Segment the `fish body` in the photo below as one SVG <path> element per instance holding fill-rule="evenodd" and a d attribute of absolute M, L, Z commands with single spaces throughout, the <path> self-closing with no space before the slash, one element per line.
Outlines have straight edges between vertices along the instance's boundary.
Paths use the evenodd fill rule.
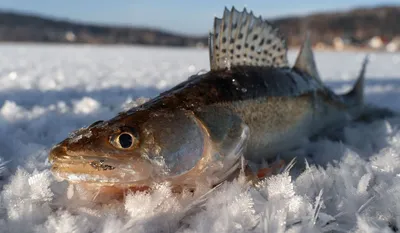
<path fill-rule="evenodd" d="M 316 68 L 310 43 L 307 36 L 294 66 L 289 67 L 286 56 L 287 50 L 285 40 L 279 35 L 279 30 L 267 21 L 255 17 L 252 13 L 239 12 L 233 8 L 229 12 L 226 8 L 222 18 L 214 20 L 214 31 L 210 36 L 210 71 L 204 74 L 196 75 L 143 104 L 121 113 L 110 120 L 97 122 L 76 132 L 70 137 L 53 147 L 50 153 L 50 160 L 53 165 L 52 170 L 56 177 L 67 180 L 72 183 L 82 183 L 102 187 L 126 188 L 135 187 L 139 189 L 150 186 L 154 182 L 168 181 L 177 186 L 193 187 L 200 184 L 212 186 L 224 181 L 234 174 L 241 167 L 241 158 L 256 163 L 274 158 L 281 152 L 301 145 L 305 139 L 316 135 L 328 128 L 341 126 L 359 117 L 363 111 L 363 84 L 366 62 L 364 62 L 360 75 L 353 89 L 345 95 L 337 95 L 323 84 Z"/>
<path fill-rule="evenodd" d="M 117 117 L 116 121 L 131 114 L 137 114 L 142 111 L 148 113 L 147 117 L 158 112 L 162 115 L 162 110 L 183 109 L 191 112 L 202 120 L 213 119 L 207 121 L 207 127 L 221 128 L 225 119 L 217 117 L 219 112 L 224 112 L 228 110 L 234 115 L 239 117 L 249 128 L 250 132 L 245 155 L 245 159 L 257 160 L 268 159 L 284 149 L 294 147 L 323 128 L 338 124 L 356 117 L 360 111 L 356 111 L 358 105 L 352 106 L 346 102 L 346 98 L 338 96 L 306 74 L 291 68 L 279 68 L 243 66 L 221 71 L 211 72 L 191 78 L 143 105 L 139 108 L 135 108 Z"/>

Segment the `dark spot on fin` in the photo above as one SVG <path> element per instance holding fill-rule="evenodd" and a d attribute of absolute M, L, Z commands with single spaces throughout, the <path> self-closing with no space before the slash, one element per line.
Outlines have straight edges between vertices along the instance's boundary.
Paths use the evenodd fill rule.
<path fill-rule="evenodd" d="M 283 39 L 278 29 L 269 22 L 259 17 L 255 17 L 252 12 L 248 13 L 245 8 L 241 13 L 234 8 L 229 10 L 225 7 L 223 18 L 214 18 L 214 27 L 212 35 L 209 42 L 211 70 L 221 70 L 232 67 L 245 65 L 247 66 L 270 67 L 288 67 L 287 56 L 287 47 L 285 39 Z M 232 52 L 228 55 L 226 51 Z M 267 59 L 268 55 L 272 59 Z"/>

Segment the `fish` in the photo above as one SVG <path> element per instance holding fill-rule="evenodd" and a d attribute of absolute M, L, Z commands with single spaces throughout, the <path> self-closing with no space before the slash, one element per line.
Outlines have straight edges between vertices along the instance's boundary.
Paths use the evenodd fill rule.
<path fill-rule="evenodd" d="M 332 127 L 344 127 L 347 123 L 361 118 L 367 106 L 364 102 L 364 80 L 368 58 L 364 60 L 360 73 L 352 89 L 347 93 L 340 95 L 335 93 L 323 83 L 316 66 L 309 33 L 307 33 L 294 65 L 290 67 L 287 57 L 288 47 L 285 39 L 278 28 L 268 21 L 254 15 L 252 11 L 238 11 L 233 6 L 231 10 L 225 9 L 222 18 L 215 17 L 213 29 L 209 37 L 209 50 L 210 70 L 193 76 L 142 104 L 125 111 L 108 120 L 95 122 L 87 127 L 80 129 L 50 149 L 49 158 L 53 175 L 61 181 L 77 184 L 109 194 L 122 190 L 133 190 L 138 191 L 149 190 L 153 183 L 168 182 L 173 187 L 184 187 L 192 190 L 198 187 L 213 187 L 236 176 L 245 164 L 259 164 L 263 161 L 270 161 L 283 151 L 301 146 L 305 139 L 315 136 Z"/>

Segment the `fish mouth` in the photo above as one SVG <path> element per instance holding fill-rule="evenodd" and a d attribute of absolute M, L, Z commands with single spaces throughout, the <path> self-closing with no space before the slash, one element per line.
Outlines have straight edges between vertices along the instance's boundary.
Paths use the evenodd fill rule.
<path fill-rule="evenodd" d="M 137 160 L 109 157 L 101 156 L 85 155 L 81 153 L 79 154 L 68 154 L 65 148 L 57 146 L 50 151 L 49 160 L 52 166 L 51 171 L 55 178 L 59 181 L 66 180 L 71 183 L 86 183 L 97 184 L 100 186 L 113 186 L 117 185 L 122 186 L 142 185 L 150 180 L 151 176 L 152 166 L 144 160 Z"/>
<path fill-rule="evenodd" d="M 74 164 L 76 163 L 54 163 L 51 169 L 53 175 L 57 181 L 67 181 L 74 184 L 86 183 L 98 186 L 110 186 L 127 187 L 142 186 L 146 186 L 151 182 L 150 178 L 144 177 L 141 179 L 131 171 L 123 169 L 119 169 L 107 170 L 93 168 L 93 167 L 89 161 L 85 163 Z"/>
<path fill-rule="evenodd" d="M 117 183 L 121 183 L 119 184 L 130 182 L 127 179 L 129 176 L 122 170 L 110 165 L 93 160 L 76 160 L 72 161 L 70 160 L 67 162 L 54 162 L 51 169 L 52 173 L 58 181 L 66 180 L 71 183 L 97 183 L 100 185 L 113 185 Z M 99 163 L 101 167 L 103 168 L 99 168 Z M 99 160 L 103 161 L 103 159 L 99 159 Z M 112 167 L 112 169 L 109 168 Z"/>
<path fill-rule="evenodd" d="M 54 159 L 50 160 L 53 169 L 66 168 L 74 169 L 73 166 L 83 166 L 85 170 L 104 171 L 110 171 L 114 170 L 118 167 L 120 167 L 120 164 L 125 162 L 125 161 L 112 158 L 103 157 L 99 156 L 86 156 L 88 155 L 76 157 L 78 156 L 70 156 L 66 155 L 61 157 L 57 157 L 57 159 Z"/>

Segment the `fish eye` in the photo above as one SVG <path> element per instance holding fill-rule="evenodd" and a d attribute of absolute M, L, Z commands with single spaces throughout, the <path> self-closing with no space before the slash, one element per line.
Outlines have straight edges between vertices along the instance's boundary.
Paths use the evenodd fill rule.
<path fill-rule="evenodd" d="M 118 140 L 118 141 L 122 148 L 126 148 L 124 149 L 131 147 L 133 143 L 133 138 L 131 134 L 125 133 L 123 133 L 119 135 Z"/>
<path fill-rule="evenodd" d="M 114 146 L 121 149 L 129 149 L 133 147 L 138 144 L 137 136 L 136 138 L 132 133 L 128 132 L 123 132 L 111 138 L 110 143 Z"/>

